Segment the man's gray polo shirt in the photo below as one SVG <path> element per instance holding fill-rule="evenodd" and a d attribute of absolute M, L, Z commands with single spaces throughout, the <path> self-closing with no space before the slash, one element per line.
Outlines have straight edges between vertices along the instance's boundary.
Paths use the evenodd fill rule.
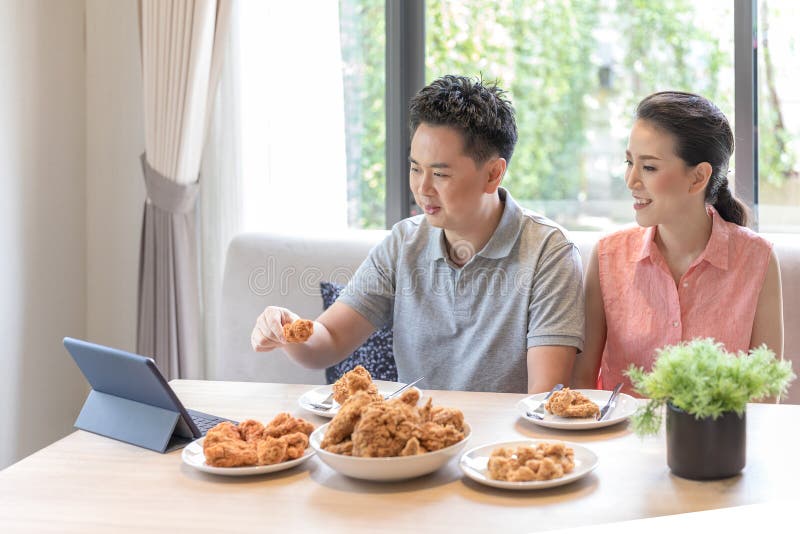
<path fill-rule="evenodd" d="M 584 313 L 581 260 L 577 248 L 556 224 L 519 206 L 502 187 L 498 192 L 505 205 L 498 227 L 483 249 L 459 270 L 448 262 L 442 229 L 431 226 L 423 215 L 403 220 L 394 226 L 390 235 L 373 248 L 339 298 L 379 328 L 389 323 L 393 325 L 394 353 L 400 382 L 426 376 L 419 386 L 430 389 L 512 392 L 527 392 L 527 349 L 534 346 L 561 345 L 583 349 Z"/>

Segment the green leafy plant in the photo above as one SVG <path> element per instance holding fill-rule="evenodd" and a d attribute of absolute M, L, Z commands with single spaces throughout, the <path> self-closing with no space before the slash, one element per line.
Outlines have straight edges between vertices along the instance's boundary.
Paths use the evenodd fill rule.
<path fill-rule="evenodd" d="M 775 354 L 764 345 L 751 350 L 748 354 L 741 352 L 737 355 L 727 352 L 722 344 L 710 338 L 706 338 L 664 347 L 657 351 L 656 360 L 650 372 L 632 365 L 625 371 L 636 391 L 651 400 L 638 409 L 632 420 L 633 430 L 640 435 L 655 434 L 659 431 L 664 404 L 668 403 L 700 419 L 710 417 L 716 419 L 724 413 L 734 411 L 742 415 L 749 401 L 784 396 L 790 383 L 795 377 L 790 362 L 776 359 Z"/>

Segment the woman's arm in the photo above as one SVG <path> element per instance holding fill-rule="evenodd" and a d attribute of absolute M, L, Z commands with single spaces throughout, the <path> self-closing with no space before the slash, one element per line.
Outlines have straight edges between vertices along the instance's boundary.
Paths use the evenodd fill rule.
<path fill-rule="evenodd" d="M 764 281 L 757 304 L 750 344 L 751 349 L 764 344 L 775 353 L 777 358 L 783 360 L 784 339 L 782 294 L 780 269 L 774 249 L 770 253 L 770 257 Z M 778 402 L 775 398 L 761 399 L 761 402 L 771 403 Z"/>
<path fill-rule="evenodd" d="M 599 265 L 596 244 L 591 255 L 584 282 L 585 300 L 585 334 L 584 351 L 577 356 L 573 369 L 572 378 L 573 387 L 580 388 L 595 389 L 602 356 L 606 340 L 606 322 L 601 292 L 599 276 Z"/>
<path fill-rule="evenodd" d="M 776 254 L 772 249 L 766 274 L 757 305 L 751 337 L 750 349 L 765 344 L 781 359 L 783 358 L 784 341 L 783 324 L 783 312 L 780 270 Z"/>

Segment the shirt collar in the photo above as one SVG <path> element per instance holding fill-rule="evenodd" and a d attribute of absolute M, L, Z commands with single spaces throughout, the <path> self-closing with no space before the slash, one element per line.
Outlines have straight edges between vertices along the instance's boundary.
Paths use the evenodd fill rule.
<path fill-rule="evenodd" d="M 520 230 L 522 222 L 522 210 L 507 190 L 501 187 L 498 191 L 498 195 L 504 204 L 502 215 L 497 227 L 487 243 L 476 255 L 486 258 L 499 259 L 506 257 L 510 254 Z M 435 227 L 430 227 L 428 243 L 425 252 L 427 259 L 432 262 L 447 258 L 443 229 Z"/>
<path fill-rule="evenodd" d="M 724 270 L 728 270 L 729 257 L 730 224 L 722 218 L 712 206 L 708 205 L 706 210 L 712 218 L 712 232 L 708 244 L 698 260 L 704 260 L 717 267 Z"/>
<path fill-rule="evenodd" d="M 508 256 L 516 243 L 516 239 L 520 231 L 522 222 L 522 210 L 507 190 L 498 187 L 498 194 L 504 205 L 503 213 L 497 227 L 487 243 L 476 255 L 491 259 L 501 259 Z"/>
<path fill-rule="evenodd" d="M 712 218 L 712 229 L 710 237 L 705 249 L 695 263 L 705 260 L 709 263 L 721 269 L 728 270 L 730 232 L 729 223 L 723 220 L 713 207 L 707 204 L 706 208 L 708 213 Z M 652 256 L 655 245 L 656 226 L 647 228 L 644 234 L 641 247 L 637 250 L 633 249 L 630 260 L 634 262 L 638 262 Z"/>

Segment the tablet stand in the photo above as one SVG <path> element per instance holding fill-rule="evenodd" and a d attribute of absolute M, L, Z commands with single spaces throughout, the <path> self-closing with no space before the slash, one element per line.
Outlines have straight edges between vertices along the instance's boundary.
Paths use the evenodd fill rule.
<path fill-rule="evenodd" d="M 163 453 L 185 445 L 192 440 L 174 434 L 181 418 L 180 413 L 100 392 L 92 389 L 74 425 L 77 428 Z"/>

